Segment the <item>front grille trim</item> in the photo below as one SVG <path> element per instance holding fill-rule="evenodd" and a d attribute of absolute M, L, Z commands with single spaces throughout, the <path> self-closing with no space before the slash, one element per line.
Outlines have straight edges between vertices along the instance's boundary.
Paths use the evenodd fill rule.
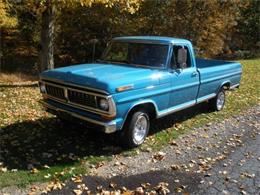
<path fill-rule="evenodd" d="M 64 88 L 51 85 L 47 85 L 45 86 L 46 88 L 46 92 L 47 94 L 60 99 L 66 100 L 65 92 Z"/>
<path fill-rule="evenodd" d="M 97 101 L 94 95 L 91 95 L 87 93 L 82 92 L 69 89 L 67 91 L 67 100 L 70 102 L 78 104 L 83 106 L 87 106 L 95 108 L 97 108 Z M 76 96 L 81 96 L 77 98 Z"/>
<path fill-rule="evenodd" d="M 96 109 L 98 108 L 97 103 L 97 98 L 95 97 L 101 97 L 106 99 L 110 99 L 111 97 L 111 95 L 108 96 L 101 94 L 85 91 L 77 89 L 74 89 L 70 87 L 66 87 L 62 85 L 52 83 L 44 81 L 40 81 L 40 82 L 46 84 L 44 85 L 54 86 L 58 88 L 60 88 L 64 90 L 64 93 L 65 99 L 64 99 L 57 97 L 54 96 L 47 93 L 45 94 L 47 97 L 48 98 L 70 106 L 84 110 L 96 113 L 97 114 L 104 114 L 110 116 L 110 115 L 114 115 L 114 113 L 110 113 L 109 111 L 105 111 L 100 109 Z M 91 107 L 86 105 L 79 104 L 74 102 L 71 102 L 68 98 L 68 90 L 74 91 L 89 95 L 93 95 L 95 98 L 95 107 Z"/>

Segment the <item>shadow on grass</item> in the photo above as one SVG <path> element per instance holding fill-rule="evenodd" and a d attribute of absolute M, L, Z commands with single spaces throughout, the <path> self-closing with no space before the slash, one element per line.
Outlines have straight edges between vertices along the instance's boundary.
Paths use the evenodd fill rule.
<path fill-rule="evenodd" d="M 23 169 L 27 170 L 30 166 L 41 167 L 46 164 L 49 166 L 60 165 L 64 165 L 75 162 L 85 157 L 87 158 L 93 156 L 98 158 L 104 156 L 111 156 L 114 154 L 118 154 L 124 151 L 124 149 L 118 146 L 117 137 L 114 135 L 105 134 L 94 129 L 90 129 L 82 125 L 78 125 L 60 122 L 62 121 L 54 117 L 52 118 L 45 118 L 34 121 L 25 121 L 13 124 L 0 129 L 0 162 L 2 162 L 10 169 Z M 201 104 L 194 107 L 157 120 L 152 128 L 151 133 L 155 133 L 166 128 L 172 127 L 174 123 L 179 123 L 188 119 L 198 114 L 208 112 L 208 108 L 206 104 Z"/>

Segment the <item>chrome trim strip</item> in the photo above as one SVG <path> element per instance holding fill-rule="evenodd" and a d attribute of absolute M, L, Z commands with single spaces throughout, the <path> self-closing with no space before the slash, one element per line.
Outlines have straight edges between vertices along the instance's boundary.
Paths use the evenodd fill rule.
<path fill-rule="evenodd" d="M 98 121 L 81 115 L 75 113 L 59 108 L 53 106 L 49 104 L 44 101 L 40 101 L 40 102 L 44 107 L 54 110 L 58 112 L 64 112 L 82 120 L 84 120 L 88 122 L 103 126 L 105 128 L 105 132 L 107 133 L 111 133 L 115 131 L 116 131 L 116 123 L 115 121 L 111 121 L 107 123 Z"/>
<path fill-rule="evenodd" d="M 201 98 L 198 98 L 197 101 L 193 100 L 195 101 L 190 101 L 192 102 L 187 104 L 183 106 L 179 106 L 181 107 L 178 106 L 172 107 L 163 111 L 158 112 L 157 117 L 158 118 L 162 117 L 175 112 L 191 107 L 197 104 L 210 99 L 216 96 L 216 94 L 212 94 L 205 96 Z"/>
<path fill-rule="evenodd" d="M 191 101 L 191 103 L 189 103 L 183 106 L 179 107 L 180 106 L 175 106 L 159 112 L 158 111 L 157 118 L 160 118 L 169 114 L 185 109 L 193 106 L 196 105 L 195 99 L 194 101 Z"/>
<path fill-rule="evenodd" d="M 198 98 L 197 99 L 197 103 L 200 103 L 208 100 L 215 97 L 217 95 L 214 93 L 212 94 L 211 94 Z"/>
<path fill-rule="evenodd" d="M 172 107 L 163 111 L 158 112 L 157 117 L 158 118 L 160 118 L 169 114 L 185 109 L 193 106 L 199 103 L 203 102 L 212 98 L 216 96 L 216 94 L 212 94 L 205 96 L 206 97 L 198 98 L 197 101 L 190 101 L 192 102 L 180 107 L 178 106 Z"/>
<path fill-rule="evenodd" d="M 64 96 L 67 100 L 68 98 L 68 91 L 65 87 L 64 89 Z M 48 95 L 48 94 L 47 93 L 47 95 Z"/>
<path fill-rule="evenodd" d="M 103 93 L 107 95 L 109 95 L 109 93 L 103 90 L 92 88 L 80 85 L 70 83 L 64 82 L 60 80 L 56 79 L 45 78 L 41 77 L 39 81 L 40 82 L 47 82 L 45 81 L 49 82 L 47 81 L 53 82 L 57 82 L 55 83 L 71 86 L 78 87 L 84 89 L 86 89 L 98 92 Z"/>
<path fill-rule="evenodd" d="M 240 84 L 236 84 L 232 86 L 231 85 L 229 89 L 234 89 L 240 86 Z"/>

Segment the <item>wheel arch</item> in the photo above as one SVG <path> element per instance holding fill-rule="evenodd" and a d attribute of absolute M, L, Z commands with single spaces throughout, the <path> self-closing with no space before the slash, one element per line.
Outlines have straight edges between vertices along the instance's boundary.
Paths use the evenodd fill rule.
<path fill-rule="evenodd" d="M 225 88 L 223 89 L 226 90 L 230 89 L 231 83 L 232 82 L 228 80 L 223 82 L 222 82 L 217 91 L 217 94 L 221 88 Z"/>
<path fill-rule="evenodd" d="M 137 102 L 133 104 L 129 110 L 127 112 L 126 116 L 124 118 L 123 122 L 121 126 L 121 130 L 123 128 L 128 119 L 134 112 L 138 110 L 143 109 L 147 111 L 150 118 L 152 119 L 156 118 L 158 113 L 158 109 L 157 106 L 155 102 L 151 100 L 144 100 Z"/>

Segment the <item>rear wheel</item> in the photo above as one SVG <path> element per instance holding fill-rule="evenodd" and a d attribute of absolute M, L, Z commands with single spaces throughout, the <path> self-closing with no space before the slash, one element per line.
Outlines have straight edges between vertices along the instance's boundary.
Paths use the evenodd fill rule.
<path fill-rule="evenodd" d="M 224 88 L 221 88 L 218 93 L 217 96 L 209 101 L 210 107 L 215 111 L 219 111 L 223 109 L 225 102 L 225 93 Z"/>
<path fill-rule="evenodd" d="M 137 111 L 134 113 L 132 115 L 128 120 L 125 125 L 122 131 L 121 138 L 122 145 L 131 148 L 136 147 L 140 145 L 144 142 L 147 135 L 149 131 L 150 125 L 150 121 L 149 116 L 145 111 L 141 110 L 139 111 Z"/>

